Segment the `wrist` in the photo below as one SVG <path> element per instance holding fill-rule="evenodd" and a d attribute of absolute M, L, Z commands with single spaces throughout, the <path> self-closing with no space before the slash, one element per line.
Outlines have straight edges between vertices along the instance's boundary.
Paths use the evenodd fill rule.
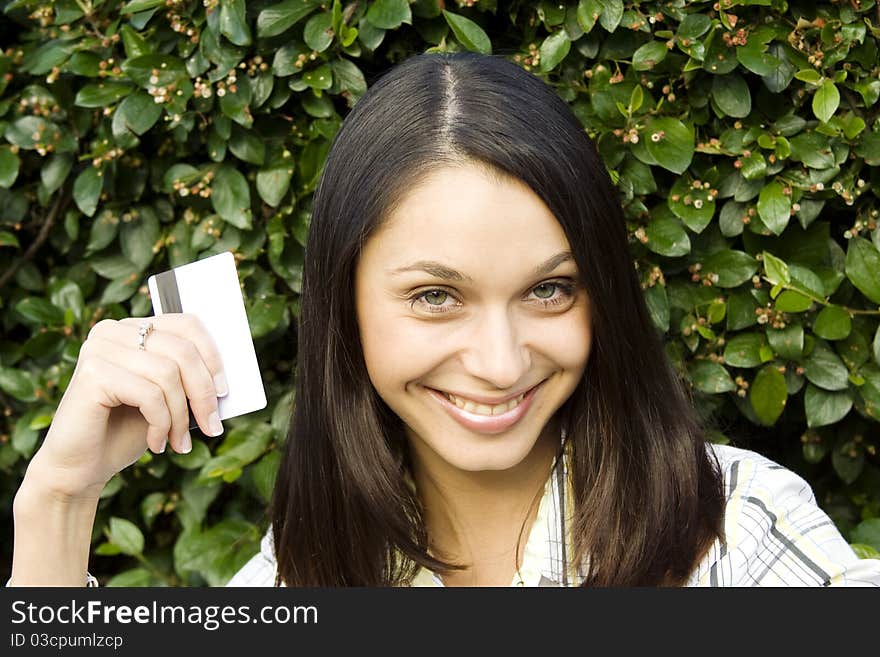
<path fill-rule="evenodd" d="M 70 495 L 42 479 L 43 472 L 30 468 L 14 499 L 13 512 L 15 528 L 11 586 L 83 586 L 85 582 L 93 527 L 100 491 Z"/>
<path fill-rule="evenodd" d="M 91 507 L 96 505 L 106 483 L 87 485 L 82 485 L 68 481 L 63 474 L 43 463 L 38 452 L 28 465 L 23 481 L 16 496 L 16 502 L 21 495 L 28 503 L 34 499 L 37 503 L 68 507 Z"/>

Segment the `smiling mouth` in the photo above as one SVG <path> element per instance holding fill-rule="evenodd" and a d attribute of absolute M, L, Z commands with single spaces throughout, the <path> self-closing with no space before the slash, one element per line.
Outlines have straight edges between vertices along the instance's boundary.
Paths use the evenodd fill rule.
<path fill-rule="evenodd" d="M 431 388 L 429 389 L 442 396 L 457 408 L 473 414 L 490 417 L 495 416 L 499 416 L 509 412 L 518 407 L 531 392 L 541 385 L 545 381 L 542 381 L 513 399 L 497 404 L 487 404 L 471 400 L 465 397 L 461 397 L 441 390 Z"/>
<path fill-rule="evenodd" d="M 495 405 L 489 405 L 475 402 L 441 391 L 437 391 L 446 397 L 449 401 L 462 410 L 479 415 L 490 416 L 495 416 L 504 414 L 517 407 L 522 402 L 528 391 L 509 401 Z"/>

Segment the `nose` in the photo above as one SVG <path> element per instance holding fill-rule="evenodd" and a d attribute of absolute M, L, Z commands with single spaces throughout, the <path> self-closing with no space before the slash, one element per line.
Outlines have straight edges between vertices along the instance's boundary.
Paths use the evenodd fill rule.
<path fill-rule="evenodd" d="M 475 324 L 475 330 L 470 336 L 470 343 L 463 353 L 463 363 L 470 376 L 481 379 L 498 390 L 510 390 L 522 381 L 531 366 L 529 349 L 522 340 L 523 329 L 511 316 L 507 308 L 499 308 L 485 313 Z"/>

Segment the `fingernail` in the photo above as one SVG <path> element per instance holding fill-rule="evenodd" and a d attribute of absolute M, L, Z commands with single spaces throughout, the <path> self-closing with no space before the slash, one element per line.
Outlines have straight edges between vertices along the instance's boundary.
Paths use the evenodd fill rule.
<path fill-rule="evenodd" d="M 218 412 L 215 411 L 211 413 L 208 419 L 209 429 L 211 436 L 217 436 L 223 433 L 223 426 L 219 418 Z"/>
<path fill-rule="evenodd" d="M 225 397 L 228 393 L 228 384 L 225 375 L 222 371 L 213 378 L 217 397 Z"/>
<path fill-rule="evenodd" d="M 167 442 L 167 438 L 164 438 L 162 442 L 161 446 L 158 452 L 159 453 L 164 453 L 166 448 Z"/>
<path fill-rule="evenodd" d="M 192 449 L 192 445 L 191 436 L 189 431 L 186 431 L 181 440 L 180 448 L 180 452 L 185 454 L 190 452 Z"/>

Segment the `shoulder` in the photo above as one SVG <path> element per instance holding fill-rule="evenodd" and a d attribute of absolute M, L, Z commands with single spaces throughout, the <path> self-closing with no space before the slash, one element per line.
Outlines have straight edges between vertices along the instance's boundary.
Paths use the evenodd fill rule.
<path fill-rule="evenodd" d="M 728 445 L 711 444 L 706 447 L 717 459 L 723 478 L 725 494 L 729 504 L 731 499 L 747 500 L 755 504 L 768 504 L 776 505 L 784 501 L 790 504 L 797 504 L 801 502 L 816 503 L 815 496 L 809 484 L 800 476 L 772 460 L 753 451 Z"/>
<path fill-rule="evenodd" d="M 271 525 L 261 540 L 259 552 L 252 557 L 227 583 L 226 586 L 233 587 L 274 587 L 277 568 L 274 550 L 274 540 Z"/>
<path fill-rule="evenodd" d="M 753 451 L 726 445 L 712 445 L 706 447 L 716 458 L 722 474 L 726 501 L 724 519 L 724 541 L 716 541 L 691 578 L 690 585 L 727 586 L 791 586 L 880 585 L 880 560 L 859 560 L 831 519 L 818 506 L 810 485 L 800 476 L 772 460 Z"/>

